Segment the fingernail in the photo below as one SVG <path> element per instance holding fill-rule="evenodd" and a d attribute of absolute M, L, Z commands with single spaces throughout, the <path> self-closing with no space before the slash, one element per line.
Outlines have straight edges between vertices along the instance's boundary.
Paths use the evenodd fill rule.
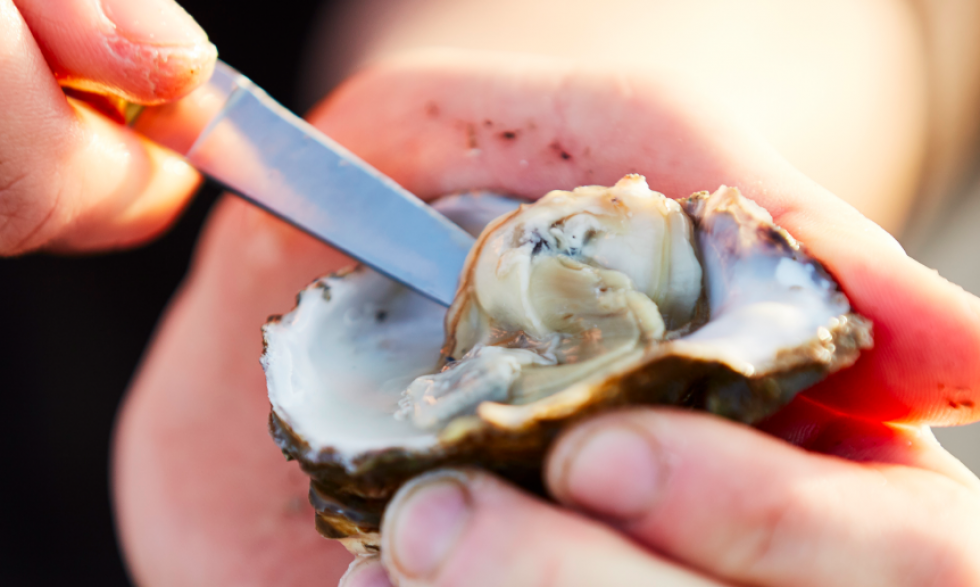
<path fill-rule="evenodd" d="M 619 421 L 584 430 L 581 438 L 568 438 L 555 454 L 548 468 L 557 471 L 552 489 L 558 498 L 595 514 L 621 521 L 635 519 L 648 511 L 658 495 L 665 478 L 662 455 L 654 440 L 645 433 L 632 428 L 630 424 Z"/>
<path fill-rule="evenodd" d="M 132 42 L 159 45 L 192 45 L 207 42 L 207 35 L 191 16 L 173 0 L 101 0 L 102 12 L 115 25 L 117 34 Z"/>
<path fill-rule="evenodd" d="M 341 577 L 338 587 L 393 587 L 386 572 L 380 562 L 375 558 L 365 560 L 357 559 L 352 562 L 346 573 Z"/>
<path fill-rule="evenodd" d="M 410 578 L 423 578 L 432 576 L 448 557 L 454 545 L 462 534 L 471 512 L 470 496 L 465 486 L 454 476 L 442 474 L 420 478 L 401 489 L 385 514 L 382 530 L 384 541 L 382 551 L 390 558 L 389 567 L 394 564 L 401 573 Z"/>

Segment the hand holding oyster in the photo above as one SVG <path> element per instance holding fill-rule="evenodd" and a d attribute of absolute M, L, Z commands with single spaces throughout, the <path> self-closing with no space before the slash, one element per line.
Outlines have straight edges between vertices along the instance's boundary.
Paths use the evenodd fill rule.
<path fill-rule="evenodd" d="M 760 207 L 728 186 L 675 201 L 649 189 L 643 177 L 629 174 L 612 187 L 591 186 L 550 193 L 532 205 L 524 205 L 489 222 L 468 258 L 457 296 L 444 319 L 440 307 L 364 268 L 319 280 L 302 293 L 295 311 L 266 325 L 265 367 L 272 407 L 271 427 L 285 455 L 299 460 L 312 479 L 311 493 L 321 534 L 342 540 L 354 552 L 377 550 L 381 513 L 394 492 L 412 476 L 440 466 L 481 466 L 528 488 L 538 487 L 544 452 L 562 427 L 598 411 L 628 404 L 667 404 L 701 409 L 747 423 L 758 422 L 789 401 L 800 390 L 855 361 L 861 349 L 871 348 L 871 323 L 855 314 L 832 278 Z M 454 196 L 436 205 L 464 227 L 484 224 L 489 216 L 512 205 L 506 199 L 487 194 Z M 445 341 L 438 334 L 444 321 Z"/>
<path fill-rule="evenodd" d="M 880 576 L 907 578 L 909 565 L 943 561 L 947 572 L 976 570 L 977 493 L 966 495 L 968 473 L 922 431 L 922 425 L 964 423 L 980 418 L 979 302 L 906 256 L 881 229 L 791 167 L 756 136 L 742 131 L 684 91 L 684 84 L 635 75 L 617 76 L 467 55 L 401 61 L 371 68 L 346 85 L 312 116 L 318 126 L 410 190 L 428 198 L 481 186 L 533 200 L 553 187 L 613 183 L 626 171 L 643 171 L 655 188 L 675 197 L 724 184 L 738 187 L 800 241 L 838 281 L 854 307 L 874 323 L 874 346 L 853 365 L 812 386 L 764 423 L 769 435 L 695 412 L 637 408 L 589 419 L 558 438 L 547 465 L 585 430 L 653 419 L 664 434 L 656 439 L 679 458 L 683 474 L 672 478 L 654 526 L 609 527 L 607 510 L 576 501 L 546 478 L 549 495 L 594 519 L 548 504 L 486 474 L 467 487 L 477 508 L 474 523 L 438 579 L 454 584 L 520 584 L 511 571 L 565 572 L 586 586 L 610 584 L 609 576 L 656 582 L 681 567 L 741 584 L 778 585 L 835 584 L 843 568 L 881 570 Z M 285 464 L 263 425 L 270 413 L 266 382 L 255 360 L 262 350 L 255 329 L 270 313 L 281 312 L 312 277 L 342 268 L 350 260 L 232 198 L 219 204 L 204 234 L 188 281 L 165 318 L 121 413 L 115 446 L 115 494 L 121 542 L 136 583 L 150 585 L 302 585 L 335 583 L 351 558 L 338 542 L 323 540 L 310 528 L 309 479 L 298 467 Z M 444 309 L 395 294 L 380 277 L 357 269 L 345 277 L 324 279 L 333 301 L 346 303 L 338 330 L 322 333 L 332 361 L 319 363 L 322 375 L 340 391 L 402 375 L 388 390 L 383 421 L 422 441 L 429 434 L 391 416 L 414 378 L 439 372 Z M 788 512 L 780 550 L 769 550 L 783 574 L 737 578 L 718 565 L 759 533 L 758 513 Z M 377 431 L 379 444 L 398 439 L 356 412 L 334 422 L 338 430 Z M 512 210 L 512 205 L 456 216 L 477 233 L 484 222 Z M 609 480 L 600 492 L 608 507 L 612 488 L 637 490 L 635 475 Z M 339 451 L 318 470 L 343 479 Z M 609 453 L 597 455 L 616 471 L 633 470 Z M 465 124 L 471 121 L 482 153 L 473 156 Z M 316 501 L 324 511 L 344 512 L 336 501 Z M 492 198 L 471 198 L 474 208 L 492 208 Z M 654 551 L 674 561 L 650 568 Z M 431 318 L 404 323 L 392 319 L 429 313 Z M 409 584 L 400 568 L 388 566 L 394 580 Z M 355 434 L 347 445 L 355 451 L 368 448 Z M 466 198 L 453 197 L 439 204 L 446 211 Z M 386 524 L 406 512 L 389 506 Z M 792 550 L 805 558 L 788 561 L 780 556 Z M 323 298 L 322 286 L 300 294 Z M 524 480 L 541 483 L 536 467 Z M 881 541 L 883 527 L 895 540 Z M 935 524 L 938 511 L 949 524 Z"/>

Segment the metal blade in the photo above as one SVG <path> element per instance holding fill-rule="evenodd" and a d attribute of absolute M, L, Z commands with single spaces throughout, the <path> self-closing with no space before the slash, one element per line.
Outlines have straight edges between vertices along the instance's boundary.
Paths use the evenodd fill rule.
<path fill-rule="evenodd" d="M 361 262 L 448 307 L 454 297 L 463 263 L 475 239 L 426 204 L 285 108 L 244 77 L 227 67 L 216 72 L 216 82 L 226 83 L 228 75 L 236 74 L 229 99 L 218 115 L 211 120 L 185 155 L 198 170 L 251 202 L 337 248 Z"/>

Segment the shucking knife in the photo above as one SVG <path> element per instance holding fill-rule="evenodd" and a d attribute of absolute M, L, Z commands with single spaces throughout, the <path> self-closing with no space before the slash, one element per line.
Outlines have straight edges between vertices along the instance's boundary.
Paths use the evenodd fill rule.
<path fill-rule="evenodd" d="M 446 306 L 452 302 L 464 260 L 475 239 L 430 207 L 271 98 L 266 92 L 220 60 L 210 81 L 177 103 L 143 109 L 130 124 L 141 134 L 182 154 L 200 172 L 252 203 L 281 218 L 391 278 Z"/>

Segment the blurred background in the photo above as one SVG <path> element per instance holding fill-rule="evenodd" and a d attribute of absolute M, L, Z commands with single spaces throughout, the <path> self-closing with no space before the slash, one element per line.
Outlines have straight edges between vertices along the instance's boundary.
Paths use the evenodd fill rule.
<path fill-rule="evenodd" d="M 108 456 L 115 411 L 159 317 L 186 270 L 199 229 L 217 195 L 217 189 L 206 184 L 175 227 L 157 242 L 133 251 L 81 257 L 32 256 L 0 260 L 0 303 L 7 328 L 0 340 L 1 389 L 8 415 L 0 431 L 4 477 L 0 488 L 0 586 L 85 584 L 129 585 L 115 542 L 110 504 Z M 365 41 L 354 31 L 321 25 L 355 5 L 334 0 L 290 0 L 287 10 L 270 10 L 264 3 L 187 0 L 180 2 L 208 32 L 223 57 L 293 110 L 302 113 L 341 79 Z M 903 239 L 914 256 L 975 293 L 980 292 L 979 231 L 974 227 L 980 216 L 980 195 L 976 174 L 968 174 L 947 187 L 947 205 L 931 213 L 931 223 L 913 226 Z M 936 430 L 941 441 L 976 471 L 980 471 L 980 427 Z M 533 33 L 508 40 L 510 48 L 535 51 Z M 357 2 L 357 11 L 383 11 L 383 0 Z M 456 39 L 444 28 L 446 43 L 468 45 L 465 30 Z M 385 12 L 389 21 L 399 15 Z"/>
<path fill-rule="evenodd" d="M 43 255 L 0 260 L 0 302 L 8 334 L 0 337 L 0 387 L 7 415 L 0 429 L 0 446 L 6 447 L 0 460 L 0 585 L 11 587 L 86 584 L 109 587 L 129 584 L 115 541 L 110 504 L 108 454 L 117 407 L 159 317 L 186 270 L 200 228 L 219 191 L 206 184 L 179 221 L 163 238 L 133 251 L 71 258 Z M 250 9 L 256 2 L 227 3 L 216 0 L 186 0 L 181 3 L 206 30 L 225 60 L 234 64 L 288 107 L 302 113 L 309 105 L 296 102 L 296 86 L 309 27 L 328 0 L 289 0 L 289 10 Z"/>

